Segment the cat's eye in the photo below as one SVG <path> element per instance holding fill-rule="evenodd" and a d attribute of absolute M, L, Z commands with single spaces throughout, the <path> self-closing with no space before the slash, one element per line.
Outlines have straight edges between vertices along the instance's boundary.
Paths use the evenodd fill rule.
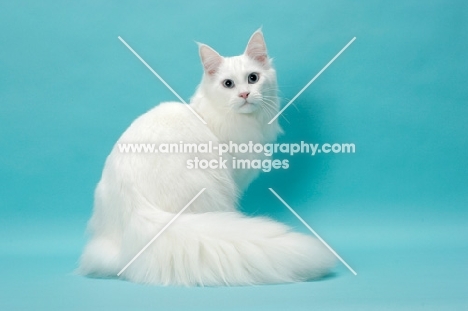
<path fill-rule="evenodd" d="M 248 83 L 250 84 L 254 84 L 258 82 L 259 78 L 259 74 L 254 72 L 254 73 L 249 74 L 248 79 Z"/>
<path fill-rule="evenodd" d="M 222 83 L 225 88 L 233 88 L 234 86 L 234 81 L 233 81 L 230 79 L 225 79 Z"/>

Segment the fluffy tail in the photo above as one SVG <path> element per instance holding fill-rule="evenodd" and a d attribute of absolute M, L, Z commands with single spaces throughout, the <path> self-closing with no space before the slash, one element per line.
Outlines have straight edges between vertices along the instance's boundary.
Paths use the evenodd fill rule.
<path fill-rule="evenodd" d="M 334 256 L 317 240 L 309 236 L 292 232 L 284 225 L 265 218 L 248 218 L 236 212 L 214 212 L 199 214 L 183 214 L 136 259 L 119 277 L 135 282 L 170 285 L 238 285 L 295 282 L 309 280 L 326 275 L 334 264 Z M 94 237 L 88 245 L 82 257 L 80 269 L 83 274 L 105 277 L 115 276 L 156 234 L 174 215 L 165 213 L 162 218 L 159 212 L 157 217 L 141 217 L 131 220 L 123 235 L 124 239 L 105 237 Z"/>

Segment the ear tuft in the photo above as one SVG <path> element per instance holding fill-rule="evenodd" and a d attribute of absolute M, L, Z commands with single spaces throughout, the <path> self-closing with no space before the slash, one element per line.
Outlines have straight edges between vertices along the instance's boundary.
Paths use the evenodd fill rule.
<path fill-rule="evenodd" d="M 263 35 L 261 29 L 258 29 L 251 37 L 248 43 L 245 51 L 244 54 L 250 57 L 250 58 L 259 62 L 263 65 L 268 65 L 268 58 L 266 46 Z"/>
<path fill-rule="evenodd" d="M 199 52 L 200 56 L 204 69 L 205 73 L 209 75 L 214 75 L 217 71 L 222 62 L 223 58 L 213 49 L 207 45 L 198 43 L 199 47 Z"/>

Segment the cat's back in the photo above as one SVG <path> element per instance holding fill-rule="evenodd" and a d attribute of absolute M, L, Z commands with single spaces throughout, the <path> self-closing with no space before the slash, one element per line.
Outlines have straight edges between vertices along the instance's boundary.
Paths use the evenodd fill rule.
<path fill-rule="evenodd" d="M 132 122 L 129 128 L 120 137 L 119 142 L 134 143 L 150 143 L 154 142 L 177 143 L 181 141 L 188 142 L 193 142 L 216 141 L 217 139 L 205 124 L 184 104 L 176 102 L 163 102 L 142 115 Z"/>
<path fill-rule="evenodd" d="M 216 145 L 218 140 L 208 127 L 184 104 L 173 102 L 164 102 L 145 113 L 136 119 L 122 135 L 107 158 L 101 178 L 96 191 L 96 196 L 99 202 L 112 202 L 112 204 L 98 203 L 99 206 L 111 205 L 113 209 L 121 208 L 125 209 L 131 206 L 140 206 L 140 212 L 148 202 L 152 207 L 169 212 L 176 212 L 190 200 L 201 188 L 209 188 L 217 199 L 212 201 L 198 200 L 191 205 L 188 211 L 227 210 L 233 210 L 236 197 L 236 186 L 228 169 L 189 169 L 187 163 L 197 157 L 209 161 L 220 158 L 216 152 L 181 151 L 171 151 L 167 148 L 163 149 L 163 145 L 204 144 L 211 142 Z M 190 191 L 178 191 L 178 189 L 190 189 Z"/>

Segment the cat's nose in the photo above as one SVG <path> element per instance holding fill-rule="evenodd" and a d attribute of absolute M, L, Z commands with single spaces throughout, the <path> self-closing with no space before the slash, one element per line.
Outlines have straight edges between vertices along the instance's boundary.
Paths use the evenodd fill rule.
<path fill-rule="evenodd" d="M 240 92 L 238 96 L 242 98 L 247 99 L 247 97 L 248 97 L 250 93 L 248 92 L 242 92 L 241 94 Z"/>

